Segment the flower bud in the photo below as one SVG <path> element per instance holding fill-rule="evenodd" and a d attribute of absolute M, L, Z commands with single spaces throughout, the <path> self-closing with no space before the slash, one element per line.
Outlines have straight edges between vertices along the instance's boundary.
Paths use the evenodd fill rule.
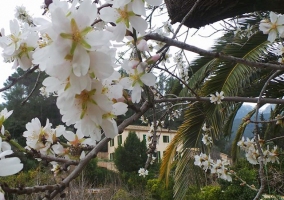
<path fill-rule="evenodd" d="M 159 60 L 160 56 L 161 55 L 157 54 L 151 57 L 146 60 L 147 64 L 150 64 L 148 65 L 153 64 L 158 60 Z"/>

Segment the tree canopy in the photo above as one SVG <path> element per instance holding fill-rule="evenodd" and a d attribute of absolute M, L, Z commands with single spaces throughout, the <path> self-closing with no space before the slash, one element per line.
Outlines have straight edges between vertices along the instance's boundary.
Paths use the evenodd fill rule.
<path fill-rule="evenodd" d="M 140 141 L 138 137 L 135 132 L 130 131 L 123 145 L 119 145 L 116 149 L 114 155 L 114 162 L 116 166 L 117 169 L 121 172 L 137 172 L 145 163 L 147 159 L 147 155 L 146 153 L 147 149 L 145 140 Z"/>

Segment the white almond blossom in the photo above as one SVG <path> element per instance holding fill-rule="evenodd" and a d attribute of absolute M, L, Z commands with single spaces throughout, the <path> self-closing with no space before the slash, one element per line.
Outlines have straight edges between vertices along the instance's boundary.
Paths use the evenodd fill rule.
<path fill-rule="evenodd" d="M 210 94 L 210 102 L 215 104 L 219 104 L 223 102 L 221 100 L 225 99 L 224 98 L 224 93 L 222 90 L 219 94 L 219 92 L 216 92 L 216 97 L 214 94 Z"/>
<path fill-rule="evenodd" d="M 154 86 L 156 79 L 156 78 L 153 73 L 146 73 L 145 71 L 145 67 L 146 63 L 142 63 L 138 64 L 137 62 L 133 62 L 125 61 L 122 66 L 126 71 L 129 75 L 129 77 L 122 78 L 119 83 L 120 83 L 125 89 L 132 90 L 131 98 L 132 102 L 136 103 L 140 102 L 141 98 L 141 96 L 142 88 L 144 84 L 148 86 Z"/>
<path fill-rule="evenodd" d="M 210 131 L 211 128 L 210 127 L 208 128 L 205 122 L 202 127 L 202 130 L 206 132 Z"/>
<path fill-rule="evenodd" d="M 23 136 L 27 139 L 26 143 L 28 147 L 36 150 L 39 151 L 44 154 L 48 154 L 48 152 L 47 152 L 57 136 L 55 130 L 51 128 L 52 124 L 51 123 L 50 124 L 48 119 L 47 119 L 45 127 L 42 127 L 41 123 L 38 118 L 33 118 L 32 121 L 26 124 L 26 129 L 27 129 L 23 134 Z"/>
<path fill-rule="evenodd" d="M 54 176 L 56 176 L 62 171 L 61 167 L 58 163 L 54 162 L 52 164 L 53 168 L 51 170 L 54 174 Z"/>
<path fill-rule="evenodd" d="M 63 116 L 62 121 L 67 123 L 67 125 L 76 124 L 76 128 L 78 128 L 85 136 L 96 135 L 101 135 L 99 127 L 101 126 L 102 122 L 102 115 L 111 112 L 112 108 L 112 101 L 110 101 L 106 95 L 102 94 L 103 86 L 99 81 L 93 81 L 89 90 L 84 90 L 78 94 L 74 96 L 67 97 L 63 95 L 59 96 L 57 100 L 57 105 L 60 111 Z"/>
<path fill-rule="evenodd" d="M 18 20 L 11 20 L 10 23 L 10 30 L 11 34 L 0 38 L 0 44 L 3 49 L 3 53 L 2 56 L 3 56 L 5 60 L 13 60 L 14 62 L 13 68 L 15 68 L 19 66 L 24 70 L 25 70 L 29 69 L 32 65 L 32 56 L 36 47 L 38 46 L 37 42 L 39 38 L 38 34 L 36 32 L 32 31 L 28 24 L 23 24 L 23 28 L 20 31 L 20 27 L 17 21 Z"/>
<path fill-rule="evenodd" d="M 211 137 L 207 134 L 203 134 L 202 141 L 205 145 L 209 145 L 213 144 L 213 142 L 212 137 Z"/>
<path fill-rule="evenodd" d="M 146 30 L 148 25 L 146 21 L 142 18 L 138 16 L 133 12 L 132 7 L 132 3 L 130 3 L 126 5 L 118 8 L 106 7 L 101 9 L 100 12 L 100 17 L 103 21 L 108 22 L 112 22 L 116 24 L 117 25 L 113 28 L 114 40 L 119 41 L 121 41 L 125 35 L 126 34 L 126 30 L 128 30 L 132 33 L 132 27 L 141 34 L 143 35 L 144 34 Z"/>
<path fill-rule="evenodd" d="M 265 19 L 260 22 L 259 28 L 264 34 L 268 34 L 268 41 L 272 42 L 276 41 L 274 40 L 280 35 L 281 37 L 284 32 L 284 16 L 282 15 L 278 15 L 273 12 L 270 12 L 270 21 L 269 19 Z"/>
<path fill-rule="evenodd" d="M 118 102 L 112 105 L 113 108 L 112 111 L 103 115 L 103 120 L 101 126 L 107 138 L 113 138 L 118 134 L 118 130 L 116 121 L 114 120 L 116 117 L 116 116 L 125 114 L 126 113 L 128 109 L 128 105 L 122 102 Z"/>
<path fill-rule="evenodd" d="M 129 4 L 131 5 L 134 13 L 138 15 L 141 15 L 146 16 L 145 3 L 145 1 L 149 4 L 153 6 L 159 6 L 162 2 L 162 0 L 114 0 L 113 2 L 113 6 L 114 8 L 118 8 L 126 5 Z"/>
<path fill-rule="evenodd" d="M 208 157 L 206 154 L 202 153 L 200 155 L 196 155 L 194 156 L 195 160 L 194 165 L 196 165 L 200 167 L 205 171 L 206 171 L 211 168 L 210 165 L 211 167 L 211 163 L 214 161 L 210 158 L 210 154 Z"/>
<path fill-rule="evenodd" d="M 247 159 L 251 164 L 256 165 L 260 163 L 262 160 L 265 165 L 270 162 L 275 163 L 273 162 L 278 162 L 279 164 L 279 160 L 278 155 L 279 157 L 277 146 L 274 146 L 274 147 L 271 151 L 268 145 L 267 146 L 265 150 L 262 144 L 263 143 L 260 143 L 262 152 L 263 152 L 263 158 L 261 161 L 261 157 L 258 150 L 256 148 L 256 143 L 254 140 L 254 138 L 250 139 L 248 137 L 245 141 L 244 137 L 236 144 L 247 153 L 245 155 Z"/>
<path fill-rule="evenodd" d="M 148 170 L 143 169 L 145 168 L 140 168 L 138 172 L 139 174 L 139 176 L 143 176 L 144 177 L 148 175 Z"/>

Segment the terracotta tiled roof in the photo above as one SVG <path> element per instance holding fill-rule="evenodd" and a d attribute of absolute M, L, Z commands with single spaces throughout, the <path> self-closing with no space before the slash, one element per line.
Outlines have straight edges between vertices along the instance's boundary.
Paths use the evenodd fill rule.
<path fill-rule="evenodd" d="M 140 131 L 138 130 L 143 131 L 149 131 L 150 127 L 148 126 L 140 126 L 134 125 L 130 125 L 126 127 L 125 130 L 135 130 Z M 176 130 L 172 130 L 164 129 L 160 130 L 162 129 L 159 129 L 156 131 L 161 132 L 159 131 L 170 133 L 176 133 Z"/>

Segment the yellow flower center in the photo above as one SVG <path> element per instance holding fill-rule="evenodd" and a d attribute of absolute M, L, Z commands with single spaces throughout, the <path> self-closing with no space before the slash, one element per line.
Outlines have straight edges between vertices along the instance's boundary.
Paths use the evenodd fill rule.
<path fill-rule="evenodd" d="M 76 94 L 75 97 L 78 101 L 78 104 L 82 106 L 81 107 L 82 110 L 80 118 L 82 119 L 84 116 L 87 110 L 88 104 L 89 102 L 95 104 L 97 103 L 93 100 L 92 96 L 95 94 L 96 90 L 97 89 L 94 89 L 90 91 L 84 90 L 79 94 Z"/>
<path fill-rule="evenodd" d="M 118 11 L 120 15 L 123 20 L 127 20 L 129 17 L 129 13 L 128 12 L 124 10 L 118 9 Z"/>

